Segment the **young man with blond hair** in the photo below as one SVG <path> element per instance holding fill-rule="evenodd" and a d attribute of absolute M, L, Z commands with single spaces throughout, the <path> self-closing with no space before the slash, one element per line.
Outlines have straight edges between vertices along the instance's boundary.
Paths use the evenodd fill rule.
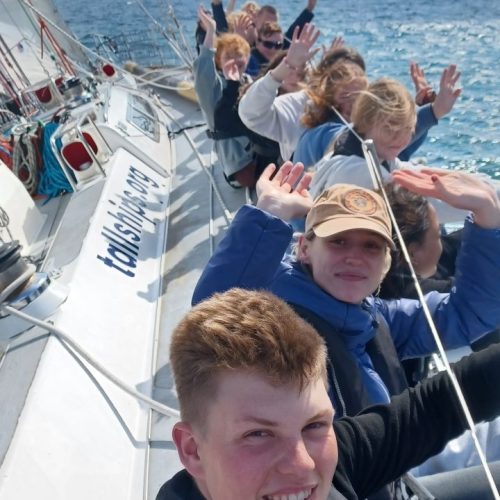
<path fill-rule="evenodd" d="M 393 399 L 391 404 L 372 407 L 359 416 L 333 421 L 334 411 L 327 392 L 326 371 L 326 350 L 323 339 L 286 304 L 270 293 L 233 289 L 202 302 L 186 315 L 173 334 L 170 355 L 181 411 L 181 421 L 174 425 L 173 436 L 184 469 L 163 485 L 156 500 L 298 500 L 356 499 L 365 497 L 440 450 L 448 440 L 465 430 L 464 419 L 447 373 L 440 375 Z M 500 346 L 495 346 L 456 365 L 455 371 L 475 420 L 490 419 L 500 412 Z"/>

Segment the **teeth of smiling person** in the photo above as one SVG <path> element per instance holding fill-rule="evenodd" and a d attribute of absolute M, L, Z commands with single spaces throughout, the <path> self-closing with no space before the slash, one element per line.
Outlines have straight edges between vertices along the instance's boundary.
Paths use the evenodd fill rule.
<path fill-rule="evenodd" d="M 268 496 L 267 495 L 266 500 L 306 500 L 311 494 L 312 490 L 308 489 L 298 493 L 289 495 L 276 495 Z"/>

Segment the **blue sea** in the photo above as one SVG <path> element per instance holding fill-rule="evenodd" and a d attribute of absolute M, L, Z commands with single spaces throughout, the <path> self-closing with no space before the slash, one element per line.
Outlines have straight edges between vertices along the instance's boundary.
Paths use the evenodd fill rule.
<path fill-rule="evenodd" d="M 334 36 L 342 35 L 347 43 L 359 50 L 367 62 L 367 72 L 370 78 L 389 76 L 400 80 L 413 90 L 409 72 L 409 62 L 413 60 L 420 64 L 433 86 L 438 89 L 441 72 L 450 63 L 456 63 L 462 73 L 461 79 L 462 95 L 451 113 L 430 131 L 427 141 L 417 154 L 430 165 L 486 172 L 493 177 L 500 177 L 500 2 L 488 0 L 424 0 L 408 2 L 397 0 L 318 0 L 314 21 L 321 30 L 320 43 L 328 44 Z M 152 23 L 143 12 L 136 0 L 88 0 L 75 7 L 75 0 L 55 0 L 59 10 L 77 36 L 82 37 L 92 32 L 115 36 L 133 31 L 152 30 Z M 160 23 L 168 23 L 177 20 L 189 41 L 193 40 L 197 2 L 192 0 L 159 1 L 142 3 Z M 280 12 L 280 22 L 285 29 L 305 6 L 306 2 L 297 0 L 278 0 L 271 2 Z M 171 16 L 170 6 L 176 16 Z"/>

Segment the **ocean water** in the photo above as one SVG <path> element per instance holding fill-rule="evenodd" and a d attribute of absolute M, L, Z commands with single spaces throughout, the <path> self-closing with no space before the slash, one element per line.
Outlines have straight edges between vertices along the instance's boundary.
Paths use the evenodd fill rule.
<path fill-rule="evenodd" d="M 442 70 L 450 63 L 457 64 L 462 74 L 460 82 L 463 91 L 452 112 L 430 131 L 427 141 L 417 154 L 429 165 L 485 172 L 494 177 L 500 176 L 500 3 L 489 0 L 422 0 L 415 2 L 387 0 L 318 0 L 314 21 L 321 31 L 320 43 L 327 44 L 336 35 L 343 36 L 347 44 L 359 50 L 366 60 L 368 77 L 373 78 L 389 76 L 400 80 L 413 90 L 409 72 L 409 62 L 413 60 L 420 64 L 437 91 Z M 123 33 L 152 29 L 152 23 L 142 11 L 137 0 L 76 0 L 79 5 L 75 7 L 75 0 L 56 0 L 57 6 L 77 36 L 82 37 L 92 32 L 115 36 Z M 177 20 L 189 41 L 193 40 L 197 3 L 193 0 L 169 0 L 162 2 L 156 0 L 143 3 L 158 22 L 167 23 Z M 271 3 L 279 9 L 281 25 L 286 29 L 307 2 L 296 0 L 277 0 Z M 168 11 L 172 6 L 175 18 Z"/>

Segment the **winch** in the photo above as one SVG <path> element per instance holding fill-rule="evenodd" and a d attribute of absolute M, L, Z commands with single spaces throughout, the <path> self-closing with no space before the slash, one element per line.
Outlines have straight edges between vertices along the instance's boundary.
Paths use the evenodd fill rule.
<path fill-rule="evenodd" d="M 0 243 L 0 340 L 5 340 L 17 334 L 26 329 L 27 323 L 9 314 L 2 306 L 9 306 L 18 310 L 25 310 L 39 319 L 44 319 L 51 315 L 55 310 L 65 299 L 67 295 L 67 290 L 59 285 L 52 282 L 48 273 L 44 272 L 36 272 L 35 266 L 22 257 L 21 252 L 22 247 L 17 240 L 6 243 Z"/>

